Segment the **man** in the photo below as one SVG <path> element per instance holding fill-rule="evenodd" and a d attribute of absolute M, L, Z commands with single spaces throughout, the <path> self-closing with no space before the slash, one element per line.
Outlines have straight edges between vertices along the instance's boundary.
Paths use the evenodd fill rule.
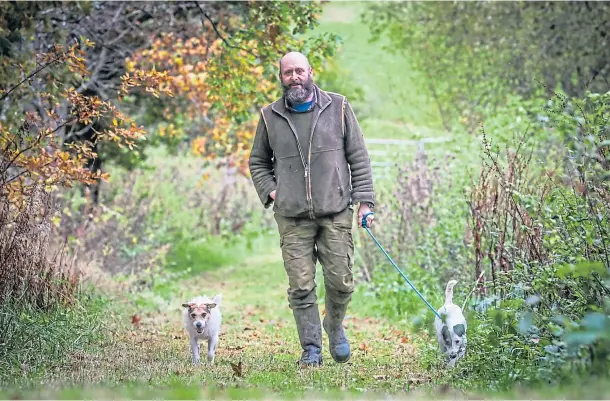
<path fill-rule="evenodd" d="M 361 131 L 351 106 L 344 96 L 322 90 L 312 82 L 313 72 L 306 57 L 296 51 L 282 56 L 279 76 L 284 96 L 262 109 L 249 161 L 252 180 L 265 209 L 272 205 L 280 236 L 280 246 L 289 281 L 288 300 L 296 322 L 300 343 L 303 349 L 300 363 L 306 365 L 320 365 L 322 361 L 321 325 L 315 288 L 315 268 L 318 257 L 323 268 L 326 296 L 323 326 L 329 338 L 329 350 L 334 360 L 341 363 L 350 360 L 350 348 L 342 324 L 354 288 L 352 268 L 354 247 L 352 234 L 353 204 L 359 203 L 358 222 L 359 227 L 364 214 L 372 210 L 375 200 L 370 162 Z"/>

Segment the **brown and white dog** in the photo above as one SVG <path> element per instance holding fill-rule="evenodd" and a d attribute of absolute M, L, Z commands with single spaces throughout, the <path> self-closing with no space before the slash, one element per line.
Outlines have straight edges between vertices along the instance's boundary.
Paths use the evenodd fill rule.
<path fill-rule="evenodd" d="M 208 348 L 207 359 L 210 364 L 214 363 L 215 354 L 222 318 L 219 306 L 222 298 L 222 294 L 218 294 L 211 299 L 206 296 L 199 296 L 181 305 L 185 308 L 183 314 L 184 326 L 189 336 L 194 365 L 198 365 L 200 361 L 200 349 L 199 342 L 203 340 L 207 340 Z"/>

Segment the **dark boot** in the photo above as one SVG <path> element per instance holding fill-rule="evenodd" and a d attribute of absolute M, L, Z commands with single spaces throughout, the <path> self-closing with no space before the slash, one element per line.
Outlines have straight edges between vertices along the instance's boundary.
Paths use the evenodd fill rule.
<path fill-rule="evenodd" d="M 326 299 L 326 311 L 323 325 L 329 339 L 329 350 L 332 357 L 336 362 L 343 363 L 347 362 L 351 357 L 349 340 L 346 337 L 344 329 L 342 324 L 344 319 L 349 301 L 349 298 L 342 303 L 334 301 L 327 292 Z"/>
<path fill-rule="evenodd" d="M 293 309 L 293 313 L 296 323 L 301 346 L 303 350 L 299 364 L 307 366 L 317 366 L 322 364 L 322 353 L 321 326 L 318 305 L 314 304 L 304 309 Z"/>

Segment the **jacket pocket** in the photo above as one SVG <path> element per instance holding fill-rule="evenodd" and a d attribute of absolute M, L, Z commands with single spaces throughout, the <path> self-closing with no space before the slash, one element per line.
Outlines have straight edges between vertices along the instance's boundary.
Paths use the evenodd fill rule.
<path fill-rule="evenodd" d="M 339 194 L 342 198 L 343 197 L 345 189 L 345 188 L 342 177 L 341 176 L 341 172 L 340 172 L 338 164 L 335 164 L 335 168 L 338 178 L 338 184 L 339 182 L 338 188 Z"/>
<path fill-rule="evenodd" d="M 313 200 L 314 211 L 319 215 L 330 215 L 341 211 L 349 205 L 351 193 L 346 186 L 349 175 L 347 172 L 348 166 L 345 160 L 343 148 L 312 154 L 311 173 Z"/>
<path fill-rule="evenodd" d="M 278 159 L 276 163 L 276 180 L 277 184 L 276 191 L 276 197 L 274 206 L 275 210 L 280 212 L 283 216 L 296 216 L 308 210 L 307 197 L 305 187 L 304 169 L 301 161 L 300 156 L 289 156 Z"/>

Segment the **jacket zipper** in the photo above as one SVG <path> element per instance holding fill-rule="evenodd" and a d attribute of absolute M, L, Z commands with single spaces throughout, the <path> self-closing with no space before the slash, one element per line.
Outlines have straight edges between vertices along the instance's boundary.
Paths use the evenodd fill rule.
<path fill-rule="evenodd" d="M 313 203 L 311 185 L 311 176 L 310 172 L 311 160 L 311 152 L 314 130 L 320 115 L 323 110 L 319 110 L 314 116 L 314 121 L 313 119 L 309 140 L 308 155 L 308 159 L 306 164 L 304 163 L 305 172 L 306 186 L 307 199 L 309 210 L 309 216 L 311 220 L 315 219 L 315 216 L 313 208 Z M 299 144 L 299 150 L 302 156 L 302 150 Z M 293 127 L 293 131 L 296 138 L 296 131 Z M 297 144 L 299 143 L 297 136 Z"/>
<path fill-rule="evenodd" d="M 313 219 L 313 208 L 311 198 L 311 184 L 309 170 L 309 163 L 306 163 L 299 140 L 297 135 L 296 130 L 293 125 L 289 118 L 286 118 L 295 138 L 300 157 L 304 168 L 304 176 L 306 183 L 306 196 L 309 209 L 309 217 Z M 310 161 L 311 151 L 310 147 L 308 154 L 308 161 Z M 311 144 L 311 135 L 310 137 L 310 146 Z"/>
<path fill-rule="evenodd" d="M 314 219 L 315 215 L 313 209 L 313 204 L 311 186 L 311 174 L 307 174 L 308 170 L 311 165 L 311 151 L 313 135 L 316 123 L 319 116 L 319 113 L 314 116 L 314 120 L 312 123 L 312 129 L 310 135 L 309 141 L 308 156 L 308 162 L 306 170 L 307 180 L 307 187 L 309 203 L 309 213 L 310 219 Z"/>

